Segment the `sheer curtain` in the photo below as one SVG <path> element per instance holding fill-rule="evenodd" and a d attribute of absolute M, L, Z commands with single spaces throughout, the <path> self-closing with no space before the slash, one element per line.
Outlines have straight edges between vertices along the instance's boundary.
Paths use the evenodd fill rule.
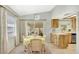
<path fill-rule="evenodd" d="M 0 7 L 0 35 L 1 33 L 0 38 L 1 36 L 0 41 L 0 49 L 1 53 L 6 53 L 7 49 L 7 37 L 6 34 L 7 36 L 6 30 L 6 26 L 7 28 L 6 23 L 7 25 L 6 20 L 6 15 L 7 13 L 5 9 L 1 6 Z"/>
<path fill-rule="evenodd" d="M 16 19 L 13 15 L 9 14 L 9 11 L 7 14 L 7 29 L 8 41 L 8 51 L 10 51 L 15 47 L 16 35 Z"/>
<path fill-rule="evenodd" d="M 9 53 L 16 45 L 17 38 L 16 40 L 17 34 L 16 23 L 17 17 L 15 16 L 9 11 L 5 8 L 1 6 L 0 7 L 0 53 Z M 19 42 L 18 41 L 18 43 L 19 43 Z"/>
<path fill-rule="evenodd" d="M 1 52 L 1 6 L 0 8 L 0 54 Z"/>

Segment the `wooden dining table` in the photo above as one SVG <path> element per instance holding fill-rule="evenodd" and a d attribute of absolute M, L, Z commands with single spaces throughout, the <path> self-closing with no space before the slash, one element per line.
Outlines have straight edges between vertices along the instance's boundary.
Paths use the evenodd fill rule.
<path fill-rule="evenodd" d="M 27 36 L 23 38 L 23 45 L 27 47 L 30 43 L 32 41 L 30 40 L 38 39 L 42 41 L 42 44 L 45 44 L 45 36 Z"/>
<path fill-rule="evenodd" d="M 31 36 L 27 36 L 23 38 L 23 44 L 25 48 L 24 51 L 28 50 L 29 53 L 31 50 L 30 51 L 31 45 L 32 42 L 31 41 L 41 40 L 41 41 L 43 48 L 43 52 L 45 49 L 45 36 L 35 36 L 31 35 L 33 36 L 29 35 Z M 37 48 L 37 47 L 36 46 L 36 48 Z M 35 48 L 35 50 L 36 50 L 36 49 Z"/>

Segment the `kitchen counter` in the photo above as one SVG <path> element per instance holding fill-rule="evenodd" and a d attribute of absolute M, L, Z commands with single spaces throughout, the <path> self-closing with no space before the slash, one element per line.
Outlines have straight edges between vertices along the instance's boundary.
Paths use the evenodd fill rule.
<path fill-rule="evenodd" d="M 66 48 L 68 46 L 68 42 L 69 36 L 68 38 L 69 33 L 52 33 L 51 38 L 52 36 L 52 38 L 51 42 L 52 40 L 54 44 L 60 48 Z"/>
<path fill-rule="evenodd" d="M 69 32 L 64 33 L 66 32 L 62 33 L 53 33 L 51 34 L 62 35 L 67 35 Z"/>

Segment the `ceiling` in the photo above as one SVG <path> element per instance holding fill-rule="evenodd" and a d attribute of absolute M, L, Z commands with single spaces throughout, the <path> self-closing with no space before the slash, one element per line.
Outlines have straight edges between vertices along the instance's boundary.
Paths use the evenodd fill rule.
<path fill-rule="evenodd" d="M 7 6 L 14 10 L 17 14 L 21 16 L 30 14 L 34 14 L 39 13 L 51 11 L 55 6 L 53 5 L 9 5 Z"/>

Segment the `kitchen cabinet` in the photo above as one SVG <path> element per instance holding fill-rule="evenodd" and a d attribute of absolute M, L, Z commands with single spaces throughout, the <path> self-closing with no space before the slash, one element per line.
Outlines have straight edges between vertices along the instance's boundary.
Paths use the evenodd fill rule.
<path fill-rule="evenodd" d="M 58 28 L 59 26 L 59 19 L 52 19 L 51 22 L 51 27 L 54 28 Z"/>
<path fill-rule="evenodd" d="M 69 35 L 59 35 L 59 48 L 66 48 L 68 45 L 68 38 L 67 40 L 68 36 Z"/>
<path fill-rule="evenodd" d="M 76 16 L 72 16 L 74 17 L 70 17 L 72 26 L 73 32 L 76 32 Z"/>
<path fill-rule="evenodd" d="M 68 33 L 67 40 L 68 38 L 68 43 L 71 44 L 72 38 L 72 34 L 70 33 Z"/>
<path fill-rule="evenodd" d="M 69 43 L 69 39 L 71 43 L 71 33 L 50 33 L 50 36 L 51 40 L 50 38 L 51 43 L 52 43 L 56 46 L 60 48 L 67 48 Z"/>
<path fill-rule="evenodd" d="M 56 45 L 57 44 L 56 40 L 57 42 L 57 35 L 52 33 L 50 33 L 50 36 L 51 40 L 50 38 L 51 43 L 55 44 Z"/>

